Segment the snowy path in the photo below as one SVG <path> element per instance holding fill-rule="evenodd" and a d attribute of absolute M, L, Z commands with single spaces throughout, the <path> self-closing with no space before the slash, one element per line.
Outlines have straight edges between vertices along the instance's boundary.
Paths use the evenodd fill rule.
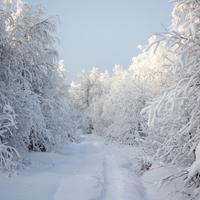
<path fill-rule="evenodd" d="M 110 155 L 105 156 L 104 168 L 105 172 L 105 177 L 104 175 L 105 182 L 104 186 L 105 190 L 103 196 L 103 200 L 109 200 L 111 199 L 120 200 L 122 195 L 123 187 L 122 188 L 120 177 L 117 168 L 117 164 L 113 154 L 110 153 Z"/>
<path fill-rule="evenodd" d="M 27 156 L 29 156 L 32 164 L 24 169 L 19 170 L 19 175 L 12 174 L 10 179 L 7 174 L 1 173 L 0 176 L 0 188 L 1 200 L 36 200 L 34 199 L 41 200 L 147 200 L 146 195 L 146 191 L 141 181 L 129 168 L 128 159 L 131 149 L 127 148 L 122 149 L 112 148 L 103 144 L 90 136 L 80 136 L 76 143 L 73 143 L 59 151 L 54 153 L 28 153 Z"/>

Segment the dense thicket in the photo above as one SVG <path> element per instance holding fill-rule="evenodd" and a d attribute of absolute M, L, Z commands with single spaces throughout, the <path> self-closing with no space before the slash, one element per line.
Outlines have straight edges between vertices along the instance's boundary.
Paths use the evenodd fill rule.
<path fill-rule="evenodd" d="M 66 79 L 66 73 L 57 62 L 58 58 L 58 53 L 53 46 L 57 39 L 50 34 L 56 31 L 56 24 L 60 19 L 56 16 L 43 19 L 44 9 L 43 5 L 30 6 L 25 2 L 18 0 L 16 4 L 8 0 L 3 0 L 0 12 L 0 123 L 0 170 L 10 169 L 15 166 L 13 158 L 19 157 L 19 153 L 29 150 L 38 151 L 47 151 L 53 148 L 60 143 L 68 140 L 73 137 L 76 128 L 75 117 L 72 110 L 69 105 L 70 101 L 68 93 L 68 87 Z"/>
<path fill-rule="evenodd" d="M 74 101 L 75 106 L 78 110 L 83 129 L 85 133 L 95 133 L 106 138 L 105 139 L 107 144 L 115 143 L 123 145 L 130 145 L 142 143 L 148 134 L 147 127 L 146 118 L 141 117 L 140 112 L 146 106 L 146 102 L 160 93 L 161 89 L 171 84 L 171 77 L 166 77 L 167 70 L 161 66 L 165 63 L 169 63 L 169 61 L 162 56 L 165 49 L 164 44 L 159 44 L 158 47 L 159 51 L 154 54 L 153 48 L 150 49 L 147 54 L 143 49 L 141 54 L 133 58 L 133 62 L 127 70 L 125 70 L 121 67 L 117 65 L 115 66 L 113 75 L 111 78 L 107 72 L 100 74 L 97 68 L 95 68 L 90 72 L 83 71 L 78 74 L 79 81 L 76 86 L 73 82 L 70 89 L 70 96 Z M 149 42 L 155 41 L 155 37 L 152 37 Z"/>

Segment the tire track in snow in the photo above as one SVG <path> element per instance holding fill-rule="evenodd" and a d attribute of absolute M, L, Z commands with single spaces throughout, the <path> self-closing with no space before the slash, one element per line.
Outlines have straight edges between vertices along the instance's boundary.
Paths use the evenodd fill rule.
<path fill-rule="evenodd" d="M 99 149 L 104 156 L 104 185 L 102 193 L 102 200 L 145 200 L 147 199 L 146 194 L 146 190 L 142 183 L 140 178 L 135 175 L 133 171 L 131 171 L 128 167 L 127 161 L 123 154 L 119 154 L 116 150 L 110 147 L 107 146 L 103 148 L 105 150 Z"/>
<path fill-rule="evenodd" d="M 117 162 L 114 154 L 112 153 L 114 152 L 110 152 L 108 155 L 104 155 L 105 160 L 104 161 L 104 189 L 102 197 L 103 197 L 103 200 L 112 200 L 110 199 L 118 200 L 122 200 L 123 189 L 123 185 L 122 180 L 120 177 L 120 172 L 119 174 Z"/>

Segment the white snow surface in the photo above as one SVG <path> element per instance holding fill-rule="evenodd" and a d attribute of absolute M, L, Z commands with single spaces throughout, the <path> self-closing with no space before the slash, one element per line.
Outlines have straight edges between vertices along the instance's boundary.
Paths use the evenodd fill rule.
<path fill-rule="evenodd" d="M 21 169 L 12 173 L 9 178 L 8 173 L 0 173 L 0 199 L 3 200 L 79 200 L 147 200 L 146 191 L 140 178 L 135 175 L 133 171 L 129 168 L 128 159 L 130 157 L 132 148 L 131 147 L 119 148 L 113 148 L 108 146 L 88 135 L 82 135 L 74 142 L 53 153 L 38 153 L 34 152 L 25 154 L 31 161 L 31 165 L 25 165 L 25 169 Z"/>
<path fill-rule="evenodd" d="M 159 189 L 154 184 L 167 175 L 174 173 L 176 169 L 164 167 L 165 166 L 152 169 L 148 171 L 141 177 L 136 176 L 130 165 L 129 160 L 133 155 L 137 155 L 139 151 L 138 147 L 132 147 L 130 146 L 121 148 L 117 147 L 111 147 L 101 142 L 101 139 L 90 135 L 80 135 L 76 141 L 67 145 L 61 149 L 53 153 L 38 153 L 34 152 L 25 154 L 26 160 L 30 160 L 30 165 L 25 164 L 24 169 L 22 168 L 9 174 L 0 172 L 0 200 L 161 200 L 165 198 L 168 193 L 176 189 L 172 184 L 158 190 Z M 184 182 L 181 178 L 177 183 L 175 187 L 183 188 Z M 170 197 L 164 200 L 175 200 L 179 199 L 177 194 L 172 198 Z M 181 198 L 187 200 L 188 198 Z M 200 191 L 194 191 L 198 193 Z"/>

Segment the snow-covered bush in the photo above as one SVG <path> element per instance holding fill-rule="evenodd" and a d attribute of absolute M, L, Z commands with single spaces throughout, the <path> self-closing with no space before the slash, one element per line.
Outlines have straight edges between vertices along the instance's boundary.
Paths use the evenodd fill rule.
<path fill-rule="evenodd" d="M 142 176 L 143 174 L 151 169 L 154 162 L 153 161 L 151 157 L 144 155 L 136 155 L 138 156 L 134 156 L 129 159 L 129 163 L 131 167 L 138 176 Z"/>

